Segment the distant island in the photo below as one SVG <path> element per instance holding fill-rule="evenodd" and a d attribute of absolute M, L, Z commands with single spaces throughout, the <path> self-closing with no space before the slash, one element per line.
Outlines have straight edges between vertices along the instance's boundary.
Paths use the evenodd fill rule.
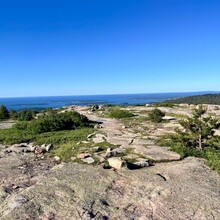
<path fill-rule="evenodd" d="M 211 104 L 220 105 L 220 94 L 206 94 L 204 95 L 200 95 L 190 96 L 178 98 L 173 99 L 165 101 L 167 103 L 179 104 L 183 103 L 190 104 Z"/>

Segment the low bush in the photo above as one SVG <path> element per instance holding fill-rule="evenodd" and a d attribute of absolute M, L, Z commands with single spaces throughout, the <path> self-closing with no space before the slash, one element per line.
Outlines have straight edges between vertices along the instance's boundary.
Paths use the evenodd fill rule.
<path fill-rule="evenodd" d="M 153 122 L 158 123 L 162 122 L 163 119 L 161 119 L 165 116 L 165 112 L 164 114 L 161 110 L 157 109 L 155 109 L 149 113 L 149 119 Z"/>
<path fill-rule="evenodd" d="M 49 132 L 40 134 L 36 136 L 38 138 L 35 138 L 35 144 L 41 145 L 42 144 L 47 144 L 51 143 L 61 145 L 59 144 L 75 143 L 86 139 L 88 134 L 90 134 L 94 132 L 94 129 L 92 128 L 81 128 L 79 129 L 73 130 L 69 130 L 53 132 Z"/>
<path fill-rule="evenodd" d="M 125 118 L 133 117 L 134 115 L 134 114 L 127 110 L 123 110 L 115 108 L 116 109 L 111 109 L 109 115 L 110 118 L 114 118 L 118 119 Z"/>
<path fill-rule="evenodd" d="M 33 120 L 37 113 L 37 112 L 33 110 L 26 109 L 21 111 L 18 113 L 18 120 L 21 121 L 29 121 Z"/>
<path fill-rule="evenodd" d="M 175 104 L 168 102 L 158 102 L 160 103 L 155 103 L 154 106 L 157 107 L 167 107 L 172 108 L 176 105 Z"/>
<path fill-rule="evenodd" d="M 57 137 L 60 135 L 55 131 L 62 131 L 78 129 L 83 128 L 87 128 L 91 127 L 90 120 L 89 122 L 88 118 L 76 112 L 69 112 L 65 113 L 47 115 L 43 115 L 38 118 L 31 121 L 21 121 L 15 124 L 12 128 L 8 129 L 0 130 L 0 143 L 7 144 L 12 144 L 24 142 L 28 142 L 36 140 L 36 138 L 41 139 L 43 136 L 44 133 L 47 137 L 48 134 L 51 138 L 51 134 L 47 132 L 55 132 L 53 133 L 52 133 L 52 137 L 58 140 L 61 137 Z M 37 136 L 41 134 L 42 134 L 42 136 Z"/>
<path fill-rule="evenodd" d="M 17 120 L 18 118 L 18 113 L 14 110 L 10 110 L 9 113 L 9 118 L 13 120 Z"/>
<path fill-rule="evenodd" d="M 26 131 L 30 133 L 31 134 L 42 134 L 40 133 L 59 131 L 66 130 L 70 130 L 83 127 L 88 127 L 89 125 L 89 120 L 84 116 L 76 112 L 65 112 L 67 113 L 63 113 L 57 114 L 58 113 L 46 114 L 42 115 L 36 119 L 29 122 L 19 122 L 13 127 L 16 129 L 22 131 Z"/>

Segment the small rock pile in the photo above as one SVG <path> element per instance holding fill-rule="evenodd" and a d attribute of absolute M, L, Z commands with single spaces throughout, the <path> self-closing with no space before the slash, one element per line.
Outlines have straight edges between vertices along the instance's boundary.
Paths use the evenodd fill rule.
<path fill-rule="evenodd" d="M 7 149 L 3 152 L 6 154 L 14 152 L 17 153 L 29 153 L 31 152 L 36 154 L 37 155 L 43 154 L 50 151 L 52 149 L 53 145 L 51 144 L 45 144 L 38 146 L 40 145 L 33 145 L 33 143 L 19 143 L 21 144 L 16 144 L 9 146 L 5 146 L 3 147 Z"/>

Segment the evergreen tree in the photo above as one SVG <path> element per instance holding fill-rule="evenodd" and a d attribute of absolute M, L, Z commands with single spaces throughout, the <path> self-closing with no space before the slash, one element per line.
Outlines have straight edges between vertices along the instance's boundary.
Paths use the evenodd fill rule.
<path fill-rule="evenodd" d="M 9 117 L 9 113 L 6 107 L 2 105 L 0 107 L 0 120 L 8 119 Z"/>
<path fill-rule="evenodd" d="M 219 120 L 213 117 L 209 116 L 205 116 L 206 111 L 207 113 L 207 108 L 206 108 L 201 105 L 198 108 L 194 109 L 192 116 L 193 117 L 187 117 L 187 119 L 183 120 L 180 121 L 181 126 L 184 128 L 184 132 L 180 130 L 177 130 L 180 136 L 180 138 L 185 145 L 186 146 L 195 147 L 201 150 L 203 150 L 205 146 L 207 140 L 211 139 L 214 135 L 215 129 L 217 129 L 220 127 L 220 123 Z"/>

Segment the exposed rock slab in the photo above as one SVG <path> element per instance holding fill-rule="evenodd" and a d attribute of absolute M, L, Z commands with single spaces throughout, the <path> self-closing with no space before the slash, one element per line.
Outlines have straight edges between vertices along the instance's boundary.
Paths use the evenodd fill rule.
<path fill-rule="evenodd" d="M 220 213 L 220 177 L 205 165 L 203 160 L 192 158 L 188 158 L 182 161 L 163 164 L 157 164 L 156 166 L 133 171 L 129 170 L 122 170 L 118 173 L 111 170 L 105 170 L 100 167 L 95 167 L 87 165 L 71 164 L 61 164 L 56 166 L 44 176 L 34 185 L 22 191 L 15 193 L 0 193 L 1 199 L 0 212 L 1 220 L 28 219 L 49 219 L 48 215 L 54 217 L 50 219 L 80 219 L 84 220 L 91 219 L 121 219 L 130 220 L 134 219 L 183 220 L 188 219 L 199 220 L 204 219 L 208 220 L 219 219 Z"/>
<path fill-rule="evenodd" d="M 162 147 L 154 145 L 150 146 L 137 145 L 133 145 L 135 153 L 141 154 L 145 156 L 150 159 L 154 160 L 155 161 L 169 161 L 178 160 L 180 159 L 180 155 L 174 152 L 170 151 L 171 150 L 167 147 Z"/>

